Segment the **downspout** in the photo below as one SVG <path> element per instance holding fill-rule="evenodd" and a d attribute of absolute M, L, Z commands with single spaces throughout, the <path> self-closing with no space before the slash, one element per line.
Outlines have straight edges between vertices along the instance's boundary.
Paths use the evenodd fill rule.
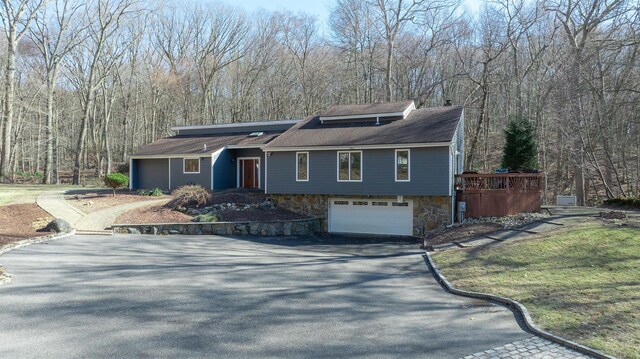
<path fill-rule="evenodd" d="M 270 153 L 265 151 L 263 151 L 265 160 L 265 178 L 264 189 L 264 193 L 267 194 L 268 175 L 268 158 Z"/>
<path fill-rule="evenodd" d="M 455 173 L 456 171 L 454 167 L 455 161 L 454 162 L 455 150 L 455 143 L 450 148 L 450 174 L 449 178 L 450 182 L 450 190 L 452 203 L 451 206 L 451 221 L 450 226 L 453 226 L 455 223 L 456 196 L 455 185 Z"/>
<path fill-rule="evenodd" d="M 133 160 L 130 156 L 129 165 L 129 190 L 131 191 L 133 188 Z"/>
<path fill-rule="evenodd" d="M 168 190 L 171 191 L 171 158 L 168 158 Z"/>

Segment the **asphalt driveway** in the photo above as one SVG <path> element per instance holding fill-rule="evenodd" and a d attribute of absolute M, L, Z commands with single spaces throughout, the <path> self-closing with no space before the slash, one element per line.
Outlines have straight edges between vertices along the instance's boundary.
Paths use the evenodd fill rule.
<path fill-rule="evenodd" d="M 510 311 L 503 307 L 453 296 L 443 291 L 429 273 L 421 252 L 414 244 L 369 242 L 342 239 L 308 240 L 276 239 L 258 240 L 195 236 L 130 236 L 83 236 L 29 246 L 1 256 L 0 261 L 13 276 L 12 283 L 0 287 L 0 358 L 52 358 L 111 357 L 144 358 L 171 357 L 292 357 L 393 357 L 452 358 L 461 357 L 529 337 L 519 326 Z"/>

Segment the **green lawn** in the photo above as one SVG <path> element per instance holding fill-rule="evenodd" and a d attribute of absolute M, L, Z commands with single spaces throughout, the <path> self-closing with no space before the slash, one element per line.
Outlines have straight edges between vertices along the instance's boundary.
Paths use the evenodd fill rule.
<path fill-rule="evenodd" d="M 78 189 L 85 188 L 81 186 L 63 185 L 52 185 L 30 184 L 0 184 L 0 206 L 15 204 L 30 203 L 34 203 L 38 195 L 43 192 L 55 190 Z"/>
<path fill-rule="evenodd" d="M 550 332 L 622 358 L 640 358 L 640 229 L 629 227 L 605 227 L 601 224 L 593 224 L 561 230 L 542 238 L 533 238 L 489 247 L 462 249 L 436 253 L 432 256 L 445 275 L 457 288 L 500 295 L 516 300 L 525 305 L 530 312 L 536 325 Z"/>

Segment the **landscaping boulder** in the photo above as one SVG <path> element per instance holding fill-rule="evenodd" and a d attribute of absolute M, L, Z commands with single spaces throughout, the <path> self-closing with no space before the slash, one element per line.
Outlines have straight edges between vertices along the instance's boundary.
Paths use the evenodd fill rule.
<path fill-rule="evenodd" d="M 611 211 L 607 212 L 600 212 L 600 217 L 607 219 L 626 219 L 627 217 L 626 213 L 622 211 Z"/>
<path fill-rule="evenodd" d="M 68 233 L 72 231 L 73 230 L 72 226 L 65 220 L 59 218 L 52 221 L 46 226 L 46 230 L 50 231 L 51 232 L 64 233 Z"/>

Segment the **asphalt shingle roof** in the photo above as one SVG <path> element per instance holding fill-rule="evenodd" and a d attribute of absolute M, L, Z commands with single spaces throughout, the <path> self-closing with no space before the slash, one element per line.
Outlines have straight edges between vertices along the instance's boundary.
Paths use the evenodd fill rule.
<path fill-rule="evenodd" d="M 360 115 L 374 114 L 393 113 L 400 113 L 406 110 L 410 106 L 413 101 L 399 101 L 395 102 L 376 103 L 353 105 L 340 105 L 334 106 L 325 112 L 320 115 L 322 116 L 337 116 Z"/>
<path fill-rule="evenodd" d="M 133 156 L 167 155 L 190 154 L 210 154 L 225 146 L 234 145 L 263 145 L 271 141 L 283 132 L 281 131 L 275 131 L 273 132 L 266 132 L 262 135 L 257 137 L 248 137 L 249 133 L 240 133 L 209 135 L 179 135 L 158 140 L 139 149 Z M 204 146 L 206 143 L 206 150 Z"/>
<path fill-rule="evenodd" d="M 312 116 L 306 118 L 266 145 L 266 149 L 282 147 L 346 146 L 353 145 L 405 144 L 422 143 L 447 142 L 452 141 L 464 108 L 460 106 L 446 106 L 412 110 L 406 118 L 393 121 L 381 121 L 380 125 L 376 125 L 375 121 L 330 123 L 326 122 L 322 124 L 319 116 Z"/>

